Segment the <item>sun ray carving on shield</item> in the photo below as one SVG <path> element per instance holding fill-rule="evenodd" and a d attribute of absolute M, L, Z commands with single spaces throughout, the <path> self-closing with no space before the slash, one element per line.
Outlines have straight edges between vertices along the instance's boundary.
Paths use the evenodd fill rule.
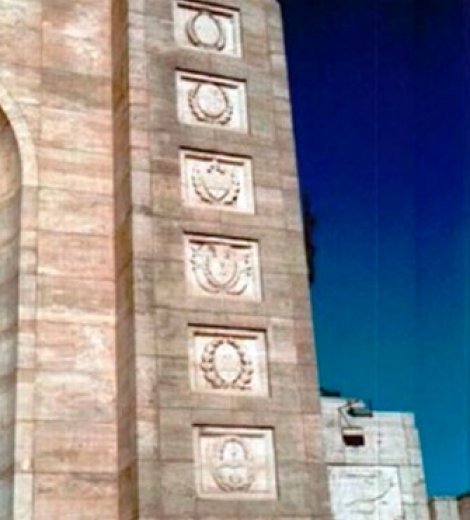
<path fill-rule="evenodd" d="M 253 273 L 252 257 L 249 251 L 244 250 L 234 247 L 229 244 L 206 243 L 193 245 L 191 262 L 194 275 L 197 282 L 204 291 L 214 294 L 224 294 L 235 296 L 243 294 L 249 286 Z"/>

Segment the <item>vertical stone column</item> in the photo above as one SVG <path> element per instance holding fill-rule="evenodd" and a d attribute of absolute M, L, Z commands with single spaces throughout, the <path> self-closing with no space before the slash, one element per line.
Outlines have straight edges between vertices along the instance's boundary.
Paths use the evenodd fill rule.
<path fill-rule="evenodd" d="M 117 519 L 116 438 L 115 276 L 114 255 L 114 201 L 111 78 L 111 0 L 43 0 L 41 7 L 39 48 L 40 53 L 35 65 L 39 71 L 39 115 L 37 137 L 39 172 L 37 251 L 38 296 L 33 394 L 29 396 L 32 401 L 33 435 L 32 451 L 33 469 L 33 498 L 30 512 L 20 518 Z"/>
<path fill-rule="evenodd" d="M 17 366 L 9 379 L 16 387 L 14 410 L 7 409 L 14 419 L 14 512 L 3 508 L 0 516 L 22 520 L 58 518 L 79 519 L 116 519 L 118 512 L 116 399 L 114 206 L 114 153 L 112 123 L 111 0 L 1 0 L 0 10 L 0 106 L 18 146 L 21 190 L 21 210 L 15 217 L 19 231 L 19 291 L 17 345 L 15 359 L 9 360 Z M 0 168 L 6 171 L 3 155 Z M 2 270 L 8 264 L 1 258 Z M 17 303 L 12 296 L 9 304 Z"/>
<path fill-rule="evenodd" d="M 129 81 L 131 193 L 133 307 L 135 328 L 136 462 L 139 518 L 329 518 L 327 480 L 322 451 L 320 415 L 298 190 L 280 11 L 276 0 L 219 0 L 210 3 L 197 0 L 129 0 Z"/>
<path fill-rule="evenodd" d="M 2 123 L 0 169 L 2 192 L 2 256 L 0 263 L 2 275 L 1 307 L 2 321 L 1 356 L 1 404 L 0 425 L 1 435 L 0 518 L 7 520 L 13 517 L 30 518 L 32 513 L 33 466 L 32 461 L 32 434 L 34 426 L 33 407 L 34 351 L 36 331 L 35 325 L 37 286 L 37 167 L 36 151 L 32 142 L 37 142 L 40 114 L 40 82 L 41 0 L 21 1 L 16 2 L 6 1 L 0 4 L 0 109 Z M 23 35 L 21 42 L 18 37 L 19 33 Z"/>

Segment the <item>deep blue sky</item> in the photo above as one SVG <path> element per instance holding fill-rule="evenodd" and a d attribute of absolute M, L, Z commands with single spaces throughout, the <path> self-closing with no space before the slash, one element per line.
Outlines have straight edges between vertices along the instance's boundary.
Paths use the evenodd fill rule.
<path fill-rule="evenodd" d="M 470 490 L 470 330 L 470 45 L 470 0 L 287 0 L 283 3 L 300 174 L 304 192 L 309 194 L 318 225 L 314 233 L 316 278 L 312 291 L 321 382 L 324 387 L 341 391 L 343 395 L 371 399 L 375 409 L 414 411 L 420 428 L 429 494 L 457 494 Z"/>

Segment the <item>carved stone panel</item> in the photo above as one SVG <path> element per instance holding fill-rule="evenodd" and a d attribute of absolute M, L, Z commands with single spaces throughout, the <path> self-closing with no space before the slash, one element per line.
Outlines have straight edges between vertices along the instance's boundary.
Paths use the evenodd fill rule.
<path fill-rule="evenodd" d="M 188 206 L 209 208 L 250 213 L 254 212 L 251 160 L 241 157 L 187 150 L 182 150 L 180 156 L 182 179 L 183 198 Z"/>
<path fill-rule="evenodd" d="M 194 73 L 190 72 L 178 71 L 176 80 L 177 84 L 178 112 L 179 120 L 184 123 L 245 132 L 248 128 L 247 119 L 246 96 L 246 87 L 244 82 Z"/>
<path fill-rule="evenodd" d="M 223 298 L 232 298 L 248 300 L 259 300 L 261 295 L 260 284 L 259 261 L 258 244 L 253 241 L 214 237 L 210 237 L 203 235 L 185 235 L 185 250 L 186 276 L 190 292 L 195 295 Z"/>
<path fill-rule="evenodd" d="M 259 500 L 272 500 L 277 498 L 275 460 L 272 430 L 268 428 L 260 429 L 216 427 L 195 427 L 194 432 L 194 441 L 196 480 L 198 495 L 204 498 L 234 500 L 238 499 Z"/>
<path fill-rule="evenodd" d="M 193 0 L 189 1 L 184 0 L 175 2 L 174 20 L 175 36 L 176 40 L 179 45 L 197 50 L 237 57 L 241 57 L 242 51 L 240 32 L 240 18 L 238 10 Z"/>
<path fill-rule="evenodd" d="M 404 518 L 404 514 L 398 472 L 396 467 L 372 467 L 334 466 L 329 468 L 329 476 L 332 507 L 335 520 L 400 520 Z"/>
<path fill-rule="evenodd" d="M 268 395 L 268 383 L 266 353 L 266 338 L 264 332 L 213 328 L 209 327 L 190 327 L 189 347 L 191 376 L 191 383 L 193 391 L 242 395 Z"/>

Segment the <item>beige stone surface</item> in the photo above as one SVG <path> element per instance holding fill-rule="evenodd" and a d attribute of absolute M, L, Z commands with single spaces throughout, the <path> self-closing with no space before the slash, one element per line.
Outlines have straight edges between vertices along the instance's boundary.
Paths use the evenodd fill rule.
<path fill-rule="evenodd" d="M 131 5 L 130 112 L 139 129 L 131 150 L 132 178 L 134 274 L 134 315 L 138 376 L 136 381 L 139 508 L 145 518 L 224 518 L 329 519 L 327 478 L 324 464 L 303 243 L 280 15 L 275 0 L 224 0 L 217 2 L 180 2 L 185 7 L 239 13 L 242 56 L 229 56 L 226 50 L 189 45 L 177 2 L 152 2 L 147 6 L 136 0 Z M 246 498 L 233 500 L 201 496 L 195 467 L 197 450 L 193 449 L 194 427 L 272 431 L 276 465 L 276 499 L 264 500 Z M 266 331 L 266 365 L 270 391 L 261 395 L 240 395 L 230 392 L 201 391 L 197 387 L 191 330 L 239 332 Z M 206 186 L 197 179 L 199 194 L 184 162 L 186 152 L 237 164 L 233 177 L 205 175 Z M 245 277 L 247 270 L 240 270 L 240 254 L 232 254 L 229 244 L 249 253 L 252 245 L 257 245 L 255 279 L 248 280 L 251 293 L 234 295 L 242 286 L 227 284 L 233 271 Z M 188 244 L 193 237 L 206 249 L 209 243 L 225 246 L 204 256 L 206 261 L 197 263 L 199 282 L 195 278 Z M 214 194 L 231 199 L 236 178 L 241 188 L 235 211 L 214 202 Z M 226 350 L 229 378 L 238 361 L 230 346 Z M 212 22 L 206 17 L 198 22 L 213 35 Z M 240 159 L 250 161 L 250 183 L 246 174 Z M 219 294 L 209 293 L 208 279 L 215 281 Z M 213 196 L 210 206 L 200 196 L 208 197 L 208 187 Z"/>
<path fill-rule="evenodd" d="M 59 0 L 4 0 L 0 6 L 0 57 L 2 64 L 0 79 L 0 105 L 11 129 L 10 138 L 2 131 L 0 137 L 0 151 L 9 142 L 15 142 L 18 151 L 17 170 L 9 195 L 1 189 L 5 224 L 11 221 L 11 251 L 3 242 L 8 226 L 2 225 L 1 282 L 19 280 L 15 287 L 3 292 L 17 316 L 16 325 L 8 327 L 17 337 L 7 336 L 0 349 L 2 369 L 11 364 L 12 397 L 16 405 L 11 411 L 16 421 L 8 420 L 9 429 L 17 442 L 4 452 L 13 461 L 7 474 L 15 486 L 14 501 L 7 497 L 0 508 L 1 520 L 66 517 L 71 518 L 117 518 L 115 378 L 114 329 L 115 318 L 113 232 L 113 168 L 111 84 L 110 3 L 85 0 L 66 2 Z M 13 171 L 13 157 L 0 153 L 2 182 L 10 177 L 2 173 Z M 16 197 L 17 210 L 6 200 L 21 188 L 21 197 Z M 11 275 L 7 276 L 7 265 L 11 265 Z M 15 348 L 14 358 L 7 352 Z"/>
<path fill-rule="evenodd" d="M 0 5 L 0 217 L 0 383 L 1 422 L 0 431 L 0 520 L 79 519 L 127 520 L 238 519 L 329 519 L 327 476 L 323 460 L 303 242 L 280 14 L 276 0 L 147 0 L 1 0 Z M 195 450 L 193 433 L 201 430 L 234 435 L 249 445 L 256 476 L 250 490 L 224 501 L 204 467 L 207 450 Z M 241 351 L 226 343 L 213 361 L 232 387 L 243 348 L 252 363 L 243 362 L 253 373 L 249 390 L 206 388 L 195 362 L 210 342 L 228 335 L 243 343 Z M 223 252 L 207 255 L 209 269 L 196 275 L 190 265 L 189 238 L 204 248 L 215 243 Z M 218 294 L 208 293 L 207 274 L 218 287 Z M 236 270 L 236 283 L 231 283 L 229 267 Z M 205 343 L 192 342 L 194 330 Z"/>

